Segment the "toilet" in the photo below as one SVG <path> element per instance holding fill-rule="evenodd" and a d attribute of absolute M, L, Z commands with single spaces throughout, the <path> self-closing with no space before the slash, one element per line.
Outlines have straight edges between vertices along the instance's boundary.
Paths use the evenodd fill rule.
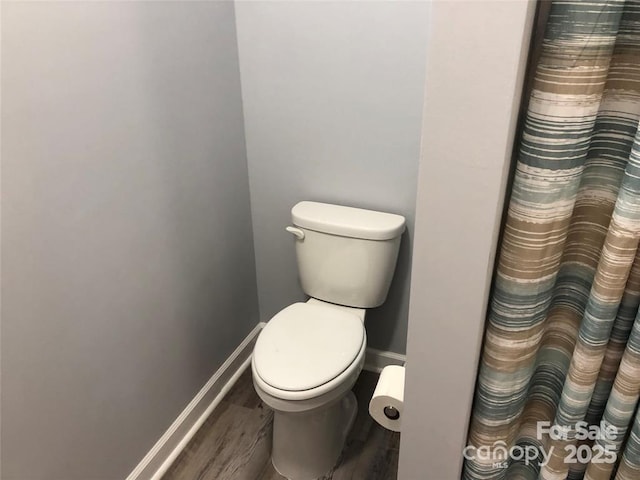
<path fill-rule="evenodd" d="M 276 314 L 265 326 L 258 337 L 254 348 L 251 365 L 255 390 L 262 400 L 274 411 L 272 453 L 272 465 L 283 476 L 291 480 L 313 480 L 326 474 L 337 462 L 357 413 L 357 401 L 351 390 L 364 365 L 366 346 L 365 309 L 377 307 L 384 303 L 394 274 L 401 236 L 405 228 L 405 218 L 399 215 L 317 202 L 304 201 L 295 205 L 291 212 L 293 225 L 285 229 L 294 236 L 300 283 L 304 292 L 311 297 L 305 302 L 293 303 Z"/>

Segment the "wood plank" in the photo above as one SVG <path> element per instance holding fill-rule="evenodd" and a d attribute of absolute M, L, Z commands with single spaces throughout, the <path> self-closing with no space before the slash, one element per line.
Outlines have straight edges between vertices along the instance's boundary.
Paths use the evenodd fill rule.
<path fill-rule="evenodd" d="M 242 376 L 187 446 L 164 476 L 162 480 L 280 480 L 284 478 L 275 471 L 270 460 L 273 412 L 258 398 L 253 387 L 250 369 Z M 399 434 L 384 429 L 374 422 L 368 414 L 368 403 L 375 387 L 378 375 L 370 372 L 362 372 L 354 388 L 359 406 L 358 416 L 346 443 L 343 453 L 336 467 L 321 480 L 396 480 L 399 449 Z"/>

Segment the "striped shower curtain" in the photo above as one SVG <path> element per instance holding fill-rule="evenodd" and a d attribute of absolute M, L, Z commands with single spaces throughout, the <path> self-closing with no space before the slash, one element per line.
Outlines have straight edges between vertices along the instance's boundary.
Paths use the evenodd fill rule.
<path fill-rule="evenodd" d="M 640 480 L 640 413 L 638 409 L 640 386 L 640 253 L 638 247 L 640 232 L 640 0 L 554 1 L 551 5 L 520 140 L 516 169 L 498 260 L 465 456 L 463 479 L 597 479 Z"/>

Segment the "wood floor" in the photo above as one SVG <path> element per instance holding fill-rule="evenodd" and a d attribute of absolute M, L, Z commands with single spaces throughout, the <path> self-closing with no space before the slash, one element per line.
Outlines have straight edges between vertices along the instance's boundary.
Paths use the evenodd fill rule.
<path fill-rule="evenodd" d="M 284 478 L 274 470 L 270 460 L 272 412 L 259 398 L 253 388 L 250 369 L 248 369 L 204 424 L 164 476 L 162 480 L 280 480 Z M 354 388 L 359 407 L 356 421 L 337 466 L 321 480 L 396 480 L 399 446 L 399 434 L 384 429 L 372 420 L 368 413 L 368 405 L 379 375 L 363 371 Z"/>

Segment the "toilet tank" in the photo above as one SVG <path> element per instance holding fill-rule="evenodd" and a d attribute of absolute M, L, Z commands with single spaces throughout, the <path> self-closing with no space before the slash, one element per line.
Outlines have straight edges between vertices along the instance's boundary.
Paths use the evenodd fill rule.
<path fill-rule="evenodd" d="M 300 281 L 304 292 L 313 298 L 341 305 L 362 308 L 374 308 L 384 303 L 395 271 L 401 236 L 405 229 L 405 217 L 398 215 L 323 203 L 304 201 L 292 207 L 292 220 L 295 227 L 288 229 L 296 235 L 295 245 Z"/>

